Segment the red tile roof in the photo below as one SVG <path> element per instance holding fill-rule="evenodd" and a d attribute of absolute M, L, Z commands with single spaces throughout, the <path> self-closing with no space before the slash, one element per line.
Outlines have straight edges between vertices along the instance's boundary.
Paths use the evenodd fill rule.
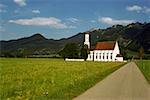
<path fill-rule="evenodd" d="M 115 44 L 117 42 L 113 41 L 107 41 L 105 42 L 97 42 L 95 50 L 114 50 Z"/>

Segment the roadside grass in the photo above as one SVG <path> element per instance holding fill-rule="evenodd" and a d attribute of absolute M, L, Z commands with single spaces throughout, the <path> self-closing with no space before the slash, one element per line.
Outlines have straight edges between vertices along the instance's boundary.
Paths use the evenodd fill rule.
<path fill-rule="evenodd" d="M 77 96 L 91 87 L 111 73 L 113 72 L 126 63 L 120 62 L 67 62 L 60 59 L 56 59 L 30 58 L 0 58 L 0 79 L 1 77 L 0 86 L 0 95 L 2 100 L 7 100 L 5 99 L 14 100 L 26 99 L 33 100 L 51 100 L 61 100 L 65 99 L 69 100 Z"/>
<path fill-rule="evenodd" d="M 150 85 L 150 60 L 140 60 L 136 62 L 139 68 L 144 75 L 147 80 L 149 83 Z"/>

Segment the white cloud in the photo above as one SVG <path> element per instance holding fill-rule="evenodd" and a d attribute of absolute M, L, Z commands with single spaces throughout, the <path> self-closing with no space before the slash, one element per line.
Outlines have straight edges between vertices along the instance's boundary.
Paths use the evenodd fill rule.
<path fill-rule="evenodd" d="M 121 20 L 113 19 L 109 17 L 101 17 L 103 18 L 99 18 L 98 21 L 106 24 L 113 25 L 119 24 L 120 25 L 126 25 L 130 23 L 134 22 L 134 20 Z"/>
<path fill-rule="evenodd" d="M 14 0 L 15 3 L 20 6 L 26 6 L 26 2 L 25 1 L 27 0 Z"/>
<path fill-rule="evenodd" d="M 68 18 L 67 20 L 73 23 L 77 23 L 79 20 L 76 18 Z"/>
<path fill-rule="evenodd" d="M 40 14 L 40 10 L 32 10 L 32 13 L 39 14 Z"/>
<path fill-rule="evenodd" d="M 58 29 L 72 28 L 74 26 L 67 26 L 64 22 L 63 24 L 61 20 L 54 17 L 44 18 L 46 17 L 34 17 L 36 18 L 26 19 L 21 19 L 13 20 L 9 20 L 10 23 L 13 23 L 22 25 L 26 25 L 39 26 L 48 26 Z"/>
<path fill-rule="evenodd" d="M 132 5 L 134 6 L 129 6 L 125 8 L 129 11 L 133 11 L 140 12 L 143 8 L 142 7 L 137 5 Z"/>
<path fill-rule="evenodd" d="M 134 11 L 138 13 L 142 12 L 143 13 L 150 13 L 150 8 L 146 7 L 144 7 L 137 5 L 131 5 L 133 6 L 129 6 L 125 8 L 129 11 L 133 11 L 134 13 Z"/>

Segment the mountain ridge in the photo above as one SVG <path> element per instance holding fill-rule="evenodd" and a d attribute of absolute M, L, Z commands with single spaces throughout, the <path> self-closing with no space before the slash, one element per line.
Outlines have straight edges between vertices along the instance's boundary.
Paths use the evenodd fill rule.
<path fill-rule="evenodd" d="M 52 39 L 48 39 L 39 33 L 35 34 L 31 36 L 18 39 L 14 40 L 2 41 L 0 41 L 0 52 L 1 50 L 0 56 L 4 56 L 6 52 L 10 52 L 11 54 L 16 55 L 16 53 L 20 52 L 20 48 L 22 51 L 22 49 L 30 55 L 40 54 L 56 54 L 68 43 L 76 43 L 80 45 L 83 45 L 84 39 L 84 35 L 86 32 L 90 33 L 91 37 L 90 38 L 92 47 L 93 46 L 97 43 L 95 42 L 104 41 L 118 41 L 121 49 L 122 54 L 123 53 L 127 51 L 139 52 L 137 51 L 142 47 L 144 48 L 145 52 L 145 53 L 149 54 L 150 52 L 150 23 L 132 23 L 125 26 L 121 25 L 114 25 L 105 29 L 94 29 L 89 31 L 77 33 L 76 35 L 67 38 L 63 38 L 58 40 Z"/>

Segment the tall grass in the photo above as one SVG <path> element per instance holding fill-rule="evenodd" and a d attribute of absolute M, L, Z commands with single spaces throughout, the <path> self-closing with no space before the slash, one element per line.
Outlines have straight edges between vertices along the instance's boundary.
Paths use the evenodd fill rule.
<path fill-rule="evenodd" d="M 148 80 L 148 81 L 150 85 L 150 60 L 140 60 L 136 62 L 139 68 L 144 75 L 147 80 Z"/>
<path fill-rule="evenodd" d="M 1 99 L 3 100 L 8 99 L 12 100 L 21 99 L 30 99 L 34 100 L 57 99 L 57 100 L 61 99 L 71 99 L 77 96 L 101 80 L 109 74 L 121 67 L 124 63 L 118 62 L 108 62 L 110 63 L 102 62 L 67 62 L 60 59 L 28 59 L 30 58 L 21 59 L 1 58 L 0 61 L 0 79 L 1 77 L 0 86 L 0 91 Z"/>

